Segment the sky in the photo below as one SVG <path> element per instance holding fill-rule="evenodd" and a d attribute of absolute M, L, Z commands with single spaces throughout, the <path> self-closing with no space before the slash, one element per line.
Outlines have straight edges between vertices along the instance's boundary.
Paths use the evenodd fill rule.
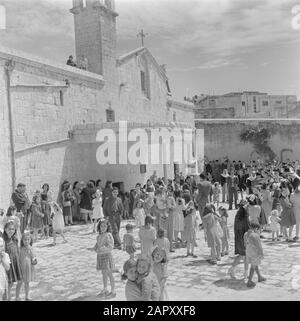
<path fill-rule="evenodd" d="M 296 14 L 291 9 L 300 4 L 300 0 L 127 0 L 116 0 L 118 44 L 118 54 L 120 55 L 141 46 L 141 40 L 136 36 L 142 28 L 146 34 L 145 45 L 152 53 L 160 65 L 165 63 L 173 97 L 179 99 L 196 94 L 221 94 L 234 91 L 246 90 L 267 92 L 271 94 L 295 94 L 300 101 L 300 29 L 293 28 L 292 19 L 296 19 Z M 68 11 L 72 6 L 72 0 L 0 0 L 0 4 L 6 8 L 6 30 L 0 30 L 0 44 L 64 63 L 69 55 L 74 53 L 74 32 L 73 15 Z"/>

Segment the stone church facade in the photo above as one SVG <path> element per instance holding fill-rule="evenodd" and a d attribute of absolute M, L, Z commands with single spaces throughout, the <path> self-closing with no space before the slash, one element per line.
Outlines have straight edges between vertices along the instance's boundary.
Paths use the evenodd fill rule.
<path fill-rule="evenodd" d="M 169 165 L 147 166 L 142 171 L 139 165 L 126 167 L 99 165 L 95 160 L 95 137 L 98 129 L 108 125 L 113 127 L 121 120 L 129 121 L 134 128 L 138 127 L 194 128 L 194 108 L 192 103 L 176 101 L 172 98 L 165 70 L 160 66 L 147 48 L 139 48 L 117 58 L 116 47 L 117 42 L 116 25 L 117 16 L 113 0 L 88 0 L 84 3 L 80 0 L 74 0 L 71 12 L 74 16 L 76 57 L 86 56 L 88 60 L 88 71 L 29 55 L 12 49 L 0 47 L 0 169 L 0 207 L 7 207 L 11 192 L 17 182 L 24 182 L 28 187 L 29 196 L 44 183 L 49 183 L 54 194 L 58 193 L 60 182 L 65 179 L 76 180 L 101 179 L 124 183 L 126 189 L 132 188 L 135 181 L 143 183 L 152 173 L 154 169 L 162 176 L 174 177 L 174 162 Z M 180 165 L 179 170 L 184 171 L 186 166 Z"/>

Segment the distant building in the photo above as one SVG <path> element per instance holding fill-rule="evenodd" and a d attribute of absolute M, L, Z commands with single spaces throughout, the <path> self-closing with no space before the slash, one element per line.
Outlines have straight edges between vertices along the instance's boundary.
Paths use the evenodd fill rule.
<path fill-rule="evenodd" d="M 271 95 L 264 93 L 253 91 L 245 91 L 243 92 L 234 92 L 222 95 L 207 95 L 195 96 L 191 99 L 186 98 L 187 101 L 192 101 L 195 106 L 195 119 L 210 118 L 283 118 L 300 117 L 299 108 L 297 108 L 297 95 Z"/>

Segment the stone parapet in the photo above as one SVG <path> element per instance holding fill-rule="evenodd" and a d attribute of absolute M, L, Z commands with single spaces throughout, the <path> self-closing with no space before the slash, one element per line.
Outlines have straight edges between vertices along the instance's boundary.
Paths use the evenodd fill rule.
<path fill-rule="evenodd" d="M 12 60 L 16 63 L 22 64 L 28 66 L 39 68 L 45 68 L 49 71 L 65 76 L 67 78 L 75 78 L 78 80 L 95 83 L 101 86 L 105 85 L 105 82 L 102 75 L 92 73 L 81 69 L 66 65 L 54 62 L 47 59 L 31 55 L 27 53 L 21 52 L 17 50 L 0 46 L 0 59 L 8 60 Z"/>

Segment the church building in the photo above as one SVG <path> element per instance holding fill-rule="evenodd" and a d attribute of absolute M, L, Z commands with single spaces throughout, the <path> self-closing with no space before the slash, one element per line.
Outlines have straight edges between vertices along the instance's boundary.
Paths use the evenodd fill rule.
<path fill-rule="evenodd" d="M 0 193 L 0 207 L 8 206 L 11 193 L 18 181 L 26 184 L 29 196 L 44 183 L 48 183 L 55 197 L 58 193 L 60 183 L 66 179 L 72 182 L 92 179 L 111 180 L 127 190 L 133 188 L 136 182 L 144 183 L 156 170 L 158 175 L 174 179 L 174 172 L 179 171 L 185 172 L 188 164 L 179 164 L 172 156 L 169 164 L 99 164 L 96 155 L 101 143 L 97 139 L 99 131 L 110 129 L 119 135 L 119 121 L 126 121 L 128 130 L 144 128 L 146 132 L 162 128 L 170 132 L 174 129 L 181 131 L 188 129 L 194 134 L 194 107 L 192 103 L 178 101 L 172 98 L 171 87 L 164 66 L 160 65 L 147 48 L 142 47 L 118 57 L 116 49 L 117 43 L 116 23 L 118 15 L 115 8 L 114 0 L 73 0 L 73 7 L 70 11 L 74 17 L 76 61 L 85 56 L 87 63 L 87 70 L 82 69 L 52 61 L 0 46 L 0 178 L 1 182 Z M 195 157 L 195 143 L 192 153 Z"/>

